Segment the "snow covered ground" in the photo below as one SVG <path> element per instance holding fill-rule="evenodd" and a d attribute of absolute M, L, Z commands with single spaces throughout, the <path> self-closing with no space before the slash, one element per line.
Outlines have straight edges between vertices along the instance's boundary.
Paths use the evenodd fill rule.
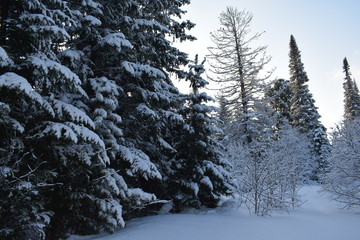
<path fill-rule="evenodd" d="M 340 211 L 338 204 L 329 200 L 328 196 L 318 193 L 320 186 L 307 186 L 302 189 L 303 200 L 307 201 L 302 206 L 295 211 L 290 213 L 276 213 L 271 217 L 267 217 L 249 216 L 247 209 L 240 209 L 225 207 L 219 208 L 212 210 L 206 210 L 195 213 L 173 214 L 168 214 L 135 219 L 127 222 L 127 228 L 121 230 L 111 235 L 107 234 L 102 234 L 95 236 L 82 237 L 74 236 L 70 240 L 142 240 L 146 239 L 153 240 L 313 240 L 360 240 L 360 210 L 356 211 Z"/>

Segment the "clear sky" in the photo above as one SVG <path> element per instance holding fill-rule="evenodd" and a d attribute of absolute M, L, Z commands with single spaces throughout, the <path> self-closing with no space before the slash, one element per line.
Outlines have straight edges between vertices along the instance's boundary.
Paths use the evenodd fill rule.
<path fill-rule="evenodd" d="M 309 88 L 315 99 L 323 123 L 328 129 L 341 120 L 343 113 L 343 91 L 342 84 L 343 80 L 342 65 L 343 58 L 347 56 L 353 76 L 360 86 L 360 0 L 303 0 L 299 1 L 279 0 L 192 0 L 191 4 L 185 8 L 188 12 L 184 19 L 189 19 L 197 25 L 190 33 L 199 39 L 190 43 L 182 44 L 180 48 L 192 56 L 197 53 L 202 57 L 208 54 L 207 48 L 211 46 L 210 33 L 218 28 L 218 18 L 221 12 L 225 10 L 227 6 L 234 6 L 240 10 L 245 9 L 253 14 L 252 28 L 253 32 L 265 32 L 256 45 L 268 45 L 268 54 L 272 56 L 271 67 L 277 67 L 272 77 L 289 79 L 289 72 L 288 67 L 289 59 L 288 55 L 290 35 L 294 35 L 302 55 L 302 61 L 309 78 Z"/>

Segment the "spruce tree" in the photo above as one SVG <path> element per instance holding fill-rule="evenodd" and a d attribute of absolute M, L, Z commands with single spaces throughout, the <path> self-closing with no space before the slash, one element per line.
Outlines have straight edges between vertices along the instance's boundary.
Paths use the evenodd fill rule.
<path fill-rule="evenodd" d="M 132 0 L 128 5 L 122 5 L 123 10 L 116 12 L 123 16 L 119 19 L 120 30 L 132 46 L 126 52 L 127 57 L 121 60 L 121 71 L 117 73 L 119 85 L 123 88 L 123 93 L 120 97 L 120 106 L 119 110 L 123 119 L 123 126 L 124 138 L 129 146 L 140 150 L 144 153 L 142 158 L 148 158 L 156 167 L 163 179 L 140 176 L 136 181 L 145 190 L 152 193 L 163 199 L 169 199 L 167 186 L 163 183 L 169 173 L 169 161 L 176 152 L 173 143 L 175 138 L 174 133 L 185 124 L 183 117 L 176 111 L 182 104 L 181 95 L 172 82 L 169 74 L 174 74 L 175 77 L 184 78 L 184 73 L 181 67 L 187 64 L 187 55 L 173 46 L 169 40 L 169 36 L 182 41 L 193 40 L 192 36 L 186 34 L 186 30 L 192 28 L 194 24 L 188 21 L 179 22 L 177 18 L 183 15 L 182 6 L 190 1 L 160 0 L 148 2 L 137 1 L 136 5 Z"/>
<path fill-rule="evenodd" d="M 280 125 L 286 122 L 288 123 L 290 122 L 291 112 L 290 114 L 291 101 L 292 91 L 289 80 L 279 79 L 277 79 L 269 88 L 266 92 L 266 96 L 269 98 L 272 108 L 279 114 L 279 118 L 278 123 Z"/>
<path fill-rule="evenodd" d="M 65 64 L 80 76 L 85 90 L 90 98 L 83 104 L 87 106 L 86 110 L 95 123 L 95 131 L 104 141 L 109 162 L 104 169 L 99 168 L 94 176 L 95 180 L 91 183 L 97 198 L 91 199 L 92 204 L 98 208 L 93 215 L 95 219 L 91 225 L 95 230 L 104 229 L 112 232 L 116 226 L 124 226 L 124 218 L 129 216 L 129 212 L 139 209 L 155 200 L 155 196 L 142 191 L 139 179 L 161 179 L 160 173 L 144 152 L 125 141 L 123 128 L 128 126 L 124 125 L 122 117 L 124 113 L 119 110 L 124 91 L 121 85 L 123 69 L 123 62 L 131 57 L 127 51 L 133 47 L 120 30 L 124 16 L 114 14 L 128 11 L 125 5 L 118 5 L 116 1 L 72 1 L 70 5 L 78 19 L 79 26 L 69 28 L 69 32 L 74 36 L 67 44 L 68 49 L 60 53 L 61 59 Z M 118 209 L 115 215 L 112 209 Z M 80 9 L 81 14 L 77 13 Z"/>
<path fill-rule="evenodd" d="M 7 51 L 12 66 L 2 66 L 1 85 L 2 101 L 9 110 L 10 117 L 20 123 L 17 128 L 23 129 L 22 137 L 23 145 L 14 156 L 21 156 L 16 167 L 23 166 L 23 171 L 15 171 L 19 179 L 23 176 L 29 177 L 28 190 L 29 196 L 25 197 L 29 207 L 18 216 L 16 211 L 7 216 L 13 219 L 24 218 L 18 221 L 22 227 L 11 230 L 16 234 L 25 238 L 41 239 L 45 237 L 45 227 L 47 238 L 56 239 L 65 237 L 70 233 L 91 233 L 103 228 L 110 230 L 123 223 L 121 206 L 110 195 L 125 195 L 126 186 L 116 172 L 105 168 L 110 163 L 103 135 L 97 133 L 98 124 L 88 111 L 89 95 L 84 89 L 84 85 L 80 78 L 60 61 L 65 55 L 79 60 L 82 52 L 72 51 L 63 52 L 65 48 L 64 42 L 69 42 L 71 28 L 77 28 L 81 24 L 77 18 L 82 12 L 71 10 L 65 1 L 40 1 L 32 0 L 25 2 L 15 2 L 11 5 L 5 29 L 6 38 L 2 45 Z M 48 210 L 39 217 L 35 213 L 36 208 Z M 97 220 L 97 217 L 106 221 L 107 225 Z M 8 144 L 14 138 L 9 134 Z M 22 217 L 24 212 L 32 217 Z M 12 166 L 10 161 L 5 167 Z M 97 95 L 106 92 L 107 88 Z M 97 22 L 87 16 L 93 22 Z"/>
<path fill-rule="evenodd" d="M 0 192 L 1 196 L 0 205 L 0 239 L 14 239 L 17 237 L 25 239 L 29 238 L 36 239 L 44 239 L 46 226 L 48 226 L 52 212 L 47 210 L 46 205 L 42 194 L 48 180 L 49 171 L 43 170 L 47 162 L 43 159 L 39 159 L 34 153 L 34 147 L 26 141 L 32 136 L 27 130 L 32 121 L 26 117 L 29 114 L 35 117 L 40 116 L 36 113 L 39 109 L 46 113 L 49 105 L 47 101 L 38 94 L 32 90 L 31 86 L 27 80 L 12 72 L 8 72 L 0 75 L 0 185 Z"/>
<path fill-rule="evenodd" d="M 225 125 L 229 124 L 231 120 L 230 111 L 228 109 L 228 104 L 229 104 L 227 100 L 220 94 L 220 97 L 218 98 L 219 106 L 219 115 L 218 113 L 219 118 L 222 122 L 221 124 Z"/>
<path fill-rule="evenodd" d="M 10 208 L 5 207 L 1 219 L 6 222 L 6 233 L 13 234 L 22 238 L 45 239 L 45 230 L 54 214 L 49 205 L 54 196 L 48 193 L 65 186 L 58 178 L 64 169 L 58 169 L 60 160 L 58 154 L 73 155 L 69 148 L 65 148 L 66 142 L 81 142 L 101 148 L 94 138 L 85 135 L 84 133 L 91 133 L 92 121 L 79 109 L 69 103 L 72 96 L 87 97 L 81 86 L 79 78 L 67 68 L 61 65 L 56 56 L 58 50 L 61 43 L 70 37 L 64 29 L 64 25 L 75 25 L 65 1 L 14 1 L 8 2 L 7 8 L 2 8 L 2 31 L 5 37 L 1 43 L 3 52 L 8 56 L 7 63 L 2 60 L 0 82 L 1 100 L 7 110 L 8 120 L 13 123 L 12 128 L 6 127 L 2 128 L 6 137 L 2 142 L 7 149 L 11 149 L 11 154 L 2 156 L 2 167 L 8 169 L 6 177 L 15 178 L 11 183 L 21 184 L 22 188 L 9 189 L 10 184 L 1 189 L 9 190 L 3 194 L 6 202 L 11 202 Z M 69 157 L 66 161 L 72 162 L 73 158 Z M 19 146 L 14 148 L 16 142 Z"/>
<path fill-rule="evenodd" d="M 347 58 L 344 58 L 343 63 L 343 68 L 345 75 L 343 86 L 344 90 L 344 118 L 347 120 L 352 120 L 360 116 L 360 97 L 356 82 L 352 79 L 350 70 L 350 66 L 348 62 Z"/>
<path fill-rule="evenodd" d="M 301 55 L 294 37 L 291 34 L 290 43 L 290 51 L 289 55 L 290 59 L 289 67 L 290 71 L 290 77 L 291 87 L 293 94 L 291 101 L 291 125 L 298 129 L 302 133 L 307 135 L 311 143 L 311 149 L 313 157 L 313 168 L 314 170 L 311 178 L 318 181 L 319 174 L 325 171 L 326 165 L 326 158 L 329 151 L 329 142 L 326 133 L 326 128 L 320 123 L 320 116 L 315 105 L 313 97 L 308 88 L 307 82 L 309 81 L 307 74 L 304 69 L 304 66 L 301 60 Z"/>
<path fill-rule="evenodd" d="M 200 76 L 205 72 L 204 65 L 204 61 L 200 64 L 196 55 L 194 62 L 189 63 L 189 70 L 186 80 L 190 82 L 190 86 L 193 91 L 185 97 L 187 104 L 179 110 L 187 123 L 178 133 L 179 140 L 175 145 L 177 152 L 172 160 L 171 166 L 172 170 L 169 179 L 169 183 L 170 193 L 175 203 L 174 210 L 181 210 L 187 207 L 194 207 L 198 208 L 203 205 L 207 207 L 216 207 L 220 197 L 231 193 L 232 187 L 230 175 L 226 170 L 227 164 L 222 155 L 222 147 L 218 141 L 218 135 L 223 133 L 220 129 L 215 126 L 220 122 L 218 118 L 211 116 L 217 109 L 207 103 L 215 100 L 203 92 L 199 91 L 209 83 Z"/>

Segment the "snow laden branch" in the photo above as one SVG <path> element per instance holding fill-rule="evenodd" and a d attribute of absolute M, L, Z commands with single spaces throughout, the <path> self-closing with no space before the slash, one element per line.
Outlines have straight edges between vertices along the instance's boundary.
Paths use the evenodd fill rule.
<path fill-rule="evenodd" d="M 332 137 L 333 145 L 332 151 L 328 160 L 328 167 L 327 172 L 322 179 L 324 183 L 323 188 L 332 195 L 333 199 L 343 204 L 344 208 L 360 207 L 360 157 L 359 153 L 360 145 L 360 119 L 356 118 L 351 121 L 345 121 L 335 130 Z"/>

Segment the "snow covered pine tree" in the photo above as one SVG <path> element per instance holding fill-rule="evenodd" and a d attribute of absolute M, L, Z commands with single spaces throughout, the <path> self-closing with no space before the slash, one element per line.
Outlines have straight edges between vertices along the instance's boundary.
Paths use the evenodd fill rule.
<path fill-rule="evenodd" d="M 143 152 L 125 141 L 123 135 L 123 130 L 119 99 L 123 96 L 124 92 L 120 84 L 122 80 L 124 68 L 122 63 L 129 57 L 128 50 L 133 47 L 120 30 L 125 14 L 128 10 L 125 5 L 120 5 L 115 1 L 72 1 L 70 5 L 79 23 L 78 27 L 72 27 L 68 30 L 74 37 L 66 45 L 68 49 L 60 53 L 61 60 L 76 73 L 80 76 L 85 90 L 89 96 L 85 109 L 94 121 L 95 125 L 95 132 L 103 139 L 109 159 L 109 163 L 104 170 L 100 168 L 92 184 L 96 197 L 90 200 L 97 207 L 93 217 L 97 220 L 90 226 L 96 230 L 104 228 L 111 232 L 118 226 L 124 226 L 124 216 L 130 217 L 128 213 L 154 201 L 156 196 L 145 192 L 141 189 L 137 179 L 161 179 L 161 175 L 155 166 Z"/>
<path fill-rule="evenodd" d="M 14 131 L 8 131 L 7 138 L 4 142 L 13 149 L 11 155 L 5 155 L 5 166 L 8 170 L 5 177 L 15 177 L 16 181 L 12 181 L 20 184 L 14 190 L 21 194 L 11 191 L 4 194 L 9 201 L 16 198 L 10 207 L 5 209 L 5 217 L 0 218 L 10 226 L 6 226 L 5 237 L 11 238 L 15 235 L 20 238 L 45 239 L 45 229 L 49 224 L 50 218 L 56 222 L 57 212 L 50 206 L 57 200 L 64 200 L 63 204 L 70 206 L 77 206 L 72 202 L 64 199 L 71 199 L 70 192 L 76 193 L 76 189 L 71 189 L 72 185 L 80 179 L 72 180 L 77 167 L 86 161 L 77 147 L 87 149 L 91 146 L 100 151 L 104 149 L 101 140 L 90 130 L 93 126 L 93 122 L 84 112 L 72 105 L 72 99 L 77 98 L 86 98 L 86 94 L 81 87 L 79 78 L 67 68 L 60 64 L 56 54 L 61 43 L 70 37 L 64 29 L 64 25 L 76 25 L 65 2 L 60 0 L 50 1 L 28 0 L 30 1 L 11 1 L 7 8 L 3 8 L 2 23 L 1 30 L 4 35 L 1 45 L 13 63 L 1 69 L 0 84 L 1 100 L 9 110 L 9 116 L 14 119 L 18 130 L 14 137 Z M 74 219 L 83 215 L 73 209 Z M 14 148 L 13 143 L 21 144 L 19 148 Z M 89 168 L 85 167 L 81 169 L 87 172 Z"/>
<path fill-rule="evenodd" d="M 360 96 L 358 88 L 356 82 L 352 79 L 350 70 L 350 66 L 348 62 L 347 58 L 344 58 L 343 63 L 343 68 L 345 75 L 345 80 L 343 84 L 344 92 L 344 116 L 345 120 L 349 121 L 360 116 Z"/>
<path fill-rule="evenodd" d="M 335 130 L 332 134 L 332 140 L 333 144 L 331 153 L 328 161 L 329 165 L 326 173 L 323 179 L 324 184 L 323 186 L 324 190 L 329 192 L 333 197 L 333 199 L 343 204 L 344 207 L 348 208 L 360 206 L 360 160 L 358 151 L 360 148 L 360 107 L 359 92 L 355 80 L 351 79 L 350 67 L 346 57 L 343 62 L 343 68 L 345 75 L 343 86 L 344 88 L 344 120 Z"/>
<path fill-rule="evenodd" d="M 230 194 L 234 187 L 231 182 L 230 173 L 226 170 L 228 167 L 228 163 L 223 157 L 222 152 L 223 148 L 218 141 L 219 137 L 222 133 L 221 129 L 217 128 L 220 119 L 212 116 L 217 110 L 214 106 L 208 106 L 206 102 L 215 101 L 204 92 L 198 92 L 209 83 L 200 76 L 205 72 L 204 65 L 205 60 L 199 64 L 197 54 L 195 60 L 189 64 L 189 71 L 186 78 L 190 83 L 192 91 L 189 95 L 185 95 L 186 104 L 179 110 L 186 122 L 185 129 L 179 129 L 177 140 L 175 147 L 177 152 L 172 160 L 171 166 L 172 170 L 169 178 L 170 194 L 174 200 L 175 210 L 181 210 L 187 207 L 194 207 L 198 208 L 202 205 L 209 207 L 216 207 L 221 196 Z"/>
<path fill-rule="evenodd" d="M 1 5 L 0 92 L 0 131 L 6 137 L 1 139 L 0 182 L 3 199 L 0 206 L 1 237 L 12 239 L 14 235 L 26 238 L 45 239 L 55 239 L 66 238 L 70 233 L 87 234 L 104 229 L 112 232 L 115 227 L 124 225 L 123 215 L 131 216 L 133 210 L 155 200 L 155 194 L 164 199 L 171 199 L 169 192 L 170 160 L 176 153 L 175 145 L 178 131 L 188 125 L 178 111 L 183 103 L 181 95 L 170 80 L 170 73 L 184 79 L 187 75 L 180 67 L 187 64 L 187 55 L 171 45 L 166 35 L 182 40 L 194 40 L 192 36 L 185 33 L 195 25 L 188 21 L 180 22 L 175 19 L 183 14 L 182 5 L 189 4 L 188 0 L 125 1 L 85 0 L 70 1 L 60 0 L 30 0 L 26 1 L 3 1 Z"/>
<path fill-rule="evenodd" d="M 327 156 L 330 150 L 330 145 L 327 138 L 326 129 L 319 120 L 320 116 L 315 105 L 315 102 L 312 95 L 309 90 L 307 83 L 309 80 L 305 71 L 303 63 L 301 61 L 301 55 L 294 37 L 291 34 L 290 41 L 290 54 L 289 52 L 290 61 L 289 66 L 291 87 L 293 94 L 291 102 L 291 125 L 298 129 L 302 133 L 307 135 L 311 143 L 312 161 L 312 172 L 310 176 L 310 180 L 319 180 L 320 175 L 324 172 L 327 164 L 326 161 Z"/>

